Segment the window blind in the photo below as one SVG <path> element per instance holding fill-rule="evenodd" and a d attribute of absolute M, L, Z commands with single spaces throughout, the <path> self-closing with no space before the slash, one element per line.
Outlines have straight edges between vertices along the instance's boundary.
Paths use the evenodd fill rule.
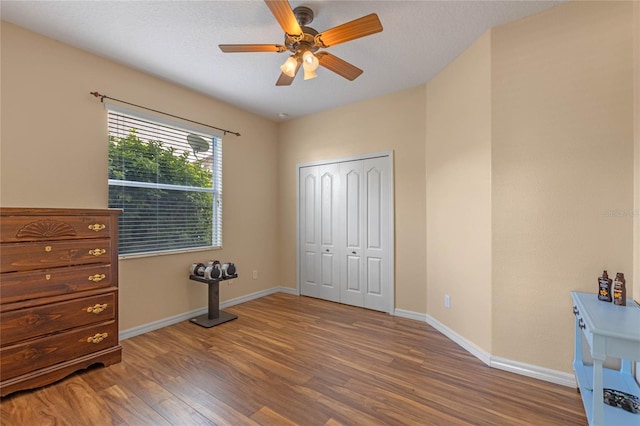
<path fill-rule="evenodd" d="M 108 114 L 109 154 L 109 207 L 122 209 L 123 213 L 119 219 L 119 247 L 121 255 L 169 251 L 207 247 L 222 247 L 222 140 L 216 136 L 157 121 L 109 110 Z"/>

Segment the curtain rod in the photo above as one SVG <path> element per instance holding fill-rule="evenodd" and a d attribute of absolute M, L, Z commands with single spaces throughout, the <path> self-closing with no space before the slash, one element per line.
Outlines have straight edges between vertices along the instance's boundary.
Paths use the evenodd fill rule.
<path fill-rule="evenodd" d="M 104 103 L 104 99 L 109 99 L 129 105 L 148 110 L 157 113 L 165 115 L 183 120 L 200 125 L 215 129 L 221 131 L 226 135 L 227 133 L 232 134 L 237 136 L 241 136 L 240 133 L 228 130 L 202 123 L 171 114 L 160 111 L 118 99 L 101 94 L 95 90 L 94 92 L 90 92 L 90 94 L 97 98 L 100 97 L 100 102 Z"/>

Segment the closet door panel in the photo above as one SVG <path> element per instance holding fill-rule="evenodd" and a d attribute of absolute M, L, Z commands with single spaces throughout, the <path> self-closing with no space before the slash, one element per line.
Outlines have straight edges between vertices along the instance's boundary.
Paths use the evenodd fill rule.
<path fill-rule="evenodd" d="M 364 307 L 388 312 L 392 311 L 391 300 L 390 252 L 391 248 L 389 222 L 390 214 L 391 172 L 388 161 L 383 158 L 364 159 L 366 210 L 365 236 L 366 240 L 364 256 L 366 260 L 365 278 L 366 286 L 364 298 Z"/>
<path fill-rule="evenodd" d="M 367 260 L 367 294 L 371 296 L 381 296 L 383 292 L 382 289 L 382 258 L 377 258 L 369 257 Z"/>
<path fill-rule="evenodd" d="M 311 252 L 307 251 L 305 253 L 303 273 L 304 279 L 305 282 L 311 285 L 317 284 L 316 273 L 317 255 L 315 252 Z"/>
<path fill-rule="evenodd" d="M 303 214 L 304 224 L 305 236 L 304 240 L 306 244 L 313 245 L 317 244 L 316 237 L 316 222 L 315 218 L 316 214 L 316 178 L 315 174 L 307 174 L 304 179 L 304 192 L 305 196 L 303 202 L 304 207 Z"/>
<path fill-rule="evenodd" d="M 334 229 L 336 216 L 335 211 L 336 206 L 334 202 L 335 195 L 334 193 L 336 189 L 334 185 L 336 177 L 329 171 L 325 171 L 321 178 L 321 207 L 320 211 L 321 215 L 321 227 L 322 245 L 326 247 L 334 247 Z"/>
<path fill-rule="evenodd" d="M 301 256 L 301 278 L 300 293 L 306 296 L 316 297 L 337 302 L 340 298 L 340 265 L 338 259 L 342 250 L 335 245 L 339 235 L 338 202 L 338 194 L 340 190 L 340 177 L 338 173 L 338 165 L 329 165 L 306 167 L 300 168 L 300 197 L 299 206 L 300 210 Z"/>
<path fill-rule="evenodd" d="M 346 218 L 346 235 L 347 239 L 346 244 L 347 248 L 357 249 L 361 248 L 361 185 L 361 171 L 353 168 L 354 163 L 348 163 L 342 168 L 348 170 L 345 176 L 345 204 L 346 210 L 345 214 Z"/>
<path fill-rule="evenodd" d="M 367 171 L 367 185 L 366 189 L 367 209 L 367 249 L 381 249 L 382 245 L 381 238 L 382 231 L 381 226 L 381 217 L 382 189 L 381 180 L 382 178 L 380 170 L 376 168 L 372 168 Z"/>
<path fill-rule="evenodd" d="M 348 292 L 360 294 L 362 293 L 361 282 L 361 258 L 356 256 L 349 255 L 347 256 L 346 279 L 346 291 Z"/>
<path fill-rule="evenodd" d="M 364 266 L 362 254 L 364 235 L 364 223 L 363 218 L 364 208 L 364 189 L 363 162 L 359 160 L 340 164 L 340 175 L 344 183 L 342 189 L 340 199 L 342 204 L 341 209 L 341 215 L 343 219 L 343 229 L 345 252 L 343 260 L 345 266 L 341 278 L 341 303 L 364 307 Z"/>
<path fill-rule="evenodd" d="M 330 253 L 323 253 L 321 262 L 322 266 L 322 285 L 326 287 L 332 287 L 336 285 L 334 274 L 334 270 L 337 265 L 334 264 L 334 255 Z"/>
<path fill-rule="evenodd" d="M 346 244 L 346 287 L 343 292 L 343 297 L 344 303 L 364 307 L 363 264 L 362 254 L 363 228 L 362 214 L 363 212 L 363 190 L 362 161 L 344 163 L 341 167 L 341 172 L 345 182 L 344 195 L 340 198 L 344 203 L 345 208 Z"/>
<path fill-rule="evenodd" d="M 313 297 L 320 297 L 320 283 L 318 279 L 317 273 L 320 263 L 319 257 L 320 249 L 320 245 L 318 239 L 319 232 L 318 213 L 318 201 L 319 201 L 317 167 L 301 168 L 300 171 L 299 218 L 300 222 L 299 224 L 301 233 L 300 240 L 302 243 L 301 252 L 301 294 Z"/>
<path fill-rule="evenodd" d="M 319 269 L 321 273 L 321 284 L 318 297 L 336 302 L 340 301 L 340 266 L 337 258 L 343 250 L 335 244 L 339 238 L 339 227 L 340 223 L 338 210 L 339 202 L 340 183 L 339 168 L 337 164 L 329 164 L 317 167 L 318 173 L 318 183 L 317 187 L 319 205 L 317 210 L 319 214 L 318 220 L 320 241 L 318 255 L 320 262 Z"/>

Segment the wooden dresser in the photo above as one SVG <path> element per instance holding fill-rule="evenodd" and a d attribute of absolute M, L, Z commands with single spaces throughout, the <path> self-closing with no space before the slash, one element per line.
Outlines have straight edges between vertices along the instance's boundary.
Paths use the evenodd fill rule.
<path fill-rule="evenodd" d="M 0 395 L 4 396 L 15 391 L 46 385 L 93 364 L 110 365 L 121 361 L 121 349 L 118 338 L 118 249 L 117 222 L 119 210 L 14 208 L 0 208 Z"/>

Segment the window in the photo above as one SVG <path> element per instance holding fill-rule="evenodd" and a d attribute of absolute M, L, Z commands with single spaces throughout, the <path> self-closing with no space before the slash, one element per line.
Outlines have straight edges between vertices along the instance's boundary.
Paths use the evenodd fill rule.
<path fill-rule="evenodd" d="M 162 252 L 209 247 L 222 247 L 222 141 L 219 137 L 182 126 L 164 123 L 136 114 L 129 114 L 109 109 L 108 113 L 109 153 L 108 181 L 109 189 L 109 207 L 122 209 L 123 213 L 119 219 L 119 255 Z"/>

